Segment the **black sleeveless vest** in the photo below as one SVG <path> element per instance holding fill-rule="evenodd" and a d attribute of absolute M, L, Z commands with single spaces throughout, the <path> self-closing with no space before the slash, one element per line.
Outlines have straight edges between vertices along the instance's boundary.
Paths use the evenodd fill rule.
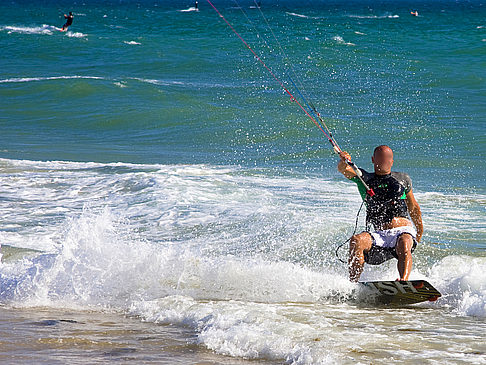
<path fill-rule="evenodd" d="M 365 199 L 367 214 L 367 222 L 371 224 L 376 228 L 391 222 L 394 217 L 403 217 L 408 218 L 408 209 L 406 203 L 406 187 L 391 174 L 382 176 L 381 175 L 369 174 L 373 176 L 365 181 L 371 189 L 372 188 L 375 194 L 372 198 L 368 194 Z"/>

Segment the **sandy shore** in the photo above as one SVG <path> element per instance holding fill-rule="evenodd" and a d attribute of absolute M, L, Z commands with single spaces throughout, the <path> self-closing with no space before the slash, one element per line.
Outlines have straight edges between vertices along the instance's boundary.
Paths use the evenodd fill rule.
<path fill-rule="evenodd" d="M 232 365 L 255 364 L 273 364 L 267 361 L 250 361 L 217 355 L 198 344 L 194 333 L 184 328 L 143 322 L 137 318 L 128 318 L 121 314 L 106 312 L 96 312 L 78 311 L 44 308 L 24 309 L 0 307 L 0 363 L 5 364 L 99 364 L 116 362 L 120 363 L 153 364 L 227 364 Z"/>

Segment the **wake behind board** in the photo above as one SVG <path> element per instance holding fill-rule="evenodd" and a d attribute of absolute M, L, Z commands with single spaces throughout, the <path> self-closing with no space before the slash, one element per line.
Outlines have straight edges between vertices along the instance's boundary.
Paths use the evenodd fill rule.
<path fill-rule="evenodd" d="M 378 304 L 385 304 L 402 305 L 413 304 L 428 301 L 436 301 L 441 295 L 441 293 L 425 280 L 413 280 L 411 281 L 381 281 L 361 282 L 359 283 L 365 286 L 363 294 L 367 300 L 371 300 Z"/>

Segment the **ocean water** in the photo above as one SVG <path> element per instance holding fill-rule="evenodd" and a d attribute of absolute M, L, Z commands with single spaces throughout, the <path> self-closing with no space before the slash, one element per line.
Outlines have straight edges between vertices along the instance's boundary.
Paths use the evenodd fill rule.
<path fill-rule="evenodd" d="M 336 158 L 325 137 L 286 94 L 206 1 L 199 1 L 199 11 L 194 11 L 192 1 L 30 1 L 0 2 L 0 241 L 3 257 L 0 266 L 0 361 L 7 363 L 103 363 L 115 360 L 128 362 L 225 364 L 486 363 L 486 175 L 484 164 L 486 145 L 486 5 L 480 1 L 262 1 L 262 15 L 252 1 L 217 1 L 213 3 L 287 87 L 298 97 L 289 75 L 318 108 L 342 149 L 349 151 L 360 168 L 371 169 L 370 156 L 375 145 L 388 144 L 395 150 L 395 170 L 409 173 L 423 214 L 425 235 L 414 255 L 413 279 L 425 278 L 444 294 L 438 301 L 401 308 L 374 307 L 360 301 L 359 286 L 348 281 L 346 266 L 336 259 L 335 248 L 351 234 L 360 202 L 356 186 L 337 174 Z M 366 268 L 362 279 L 396 279 L 396 263 Z M 74 11 L 74 22 L 67 33 L 58 32 L 67 11 Z"/>

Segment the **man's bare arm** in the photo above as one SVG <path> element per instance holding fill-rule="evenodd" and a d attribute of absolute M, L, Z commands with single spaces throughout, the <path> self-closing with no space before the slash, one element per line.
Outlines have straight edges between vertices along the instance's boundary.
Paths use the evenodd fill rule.
<path fill-rule="evenodd" d="M 338 164 L 338 171 L 342 173 L 346 178 L 350 179 L 356 176 L 356 174 L 352 168 L 345 162 L 346 159 L 350 161 L 351 161 L 351 157 L 347 152 L 343 151 L 338 155 L 340 156 L 340 160 Z"/>
<path fill-rule="evenodd" d="M 406 198 L 406 202 L 410 215 L 411 218 L 416 228 L 417 232 L 417 240 L 419 243 L 423 234 L 423 225 L 421 211 L 420 207 L 413 194 L 412 190 L 411 190 L 407 193 Z"/>

